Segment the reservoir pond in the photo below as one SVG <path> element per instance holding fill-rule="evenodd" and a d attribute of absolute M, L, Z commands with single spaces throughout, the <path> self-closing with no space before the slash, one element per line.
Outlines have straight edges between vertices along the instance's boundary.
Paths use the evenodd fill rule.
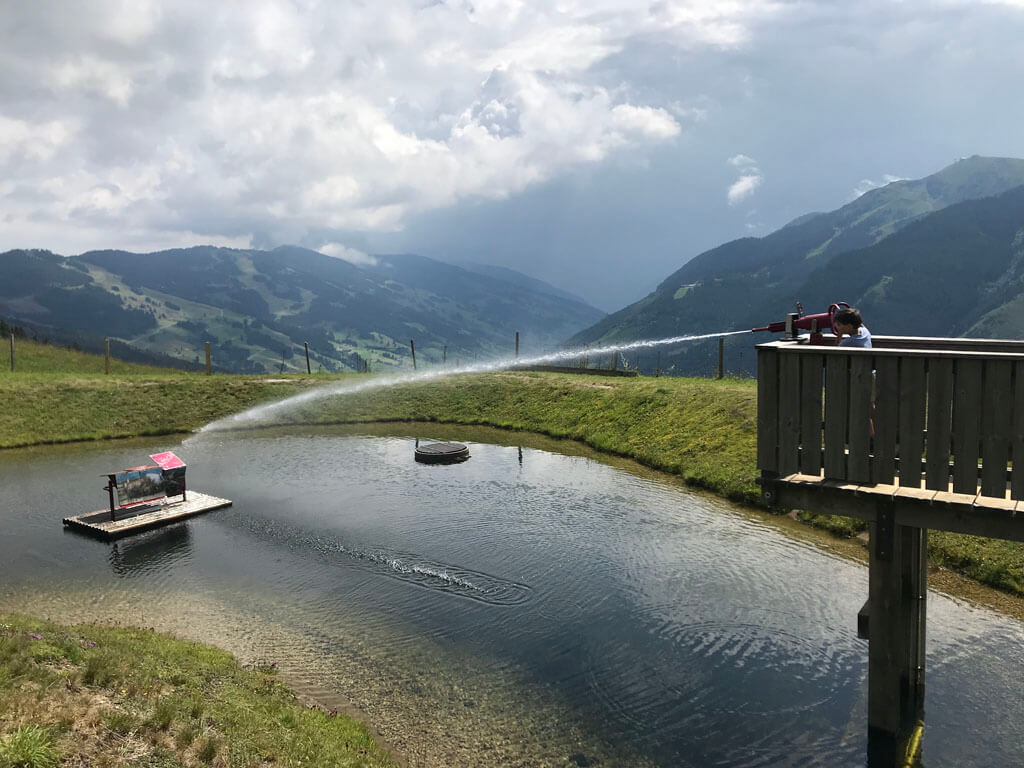
<path fill-rule="evenodd" d="M 867 643 L 856 637 L 856 616 L 867 595 L 867 568 L 793 539 L 741 509 L 621 462 L 603 463 L 574 445 L 490 430 L 395 426 L 271 429 L 0 452 L 0 609 L 68 622 L 104 621 L 152 627 L 226 648 L 244 663 L 277 664 L 286 682 L 302 696 L 329 708 L 354 710 L 413 766 L 864 766 L 866 750 Z M 932 592 L 928 599 L 927 689 L 924 766 L 1024 766 L 1024 623 Z M 144 463 L 148 454 L 171 449 L 187 462 L 189 488 L 233 500 L 232 507 L 114 542 L 101 542 L 61 528 L 61 517 L 106 507 L 105 474 Z M 456 465 L 424 465 L 412 460 L 417 436 L 468 443 L 472 458 Z"/>

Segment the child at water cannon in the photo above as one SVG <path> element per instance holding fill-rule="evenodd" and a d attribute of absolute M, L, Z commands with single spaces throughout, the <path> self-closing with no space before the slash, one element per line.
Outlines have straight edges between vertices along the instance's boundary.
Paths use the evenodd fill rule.
<path fill-rule="evenodd" d="M 835 313 L 834 326 L 837 333 L 838 346 L 868 348 L 872 348 L 871 335 L 868 329 L 864 326 L 860 312 L 854 308 L 844 308 Z"/>

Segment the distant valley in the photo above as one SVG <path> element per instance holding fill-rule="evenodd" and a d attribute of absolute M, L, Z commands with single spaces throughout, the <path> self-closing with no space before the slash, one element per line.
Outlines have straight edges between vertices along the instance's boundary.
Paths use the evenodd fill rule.
<path fill-rule="evenodd" d="M 512 354 L 518 330 L 523 352 L 540 353 L 600 319 L 602 312 L 548 285 L 509 270 L 480 267 L 475 271 L 412 255 L 381 256 L 375 266 L 359 266 L 306 249 L 286 246 L 269 251 L 198 247 L 142 254 L 119 251 L 93 251 L 69 258 L 39 250 L 15 250 L 0 254 L 0 316 L 54 342 L 95 349 L 106 336 L 115 339 L 119 356 L 151 362 L 199 365 L 205 342 L 212 342 L 215 369 L 234 372 L 305 371 L 304 344 L 309 343 L 312 371 L 376 370 L 412 367 L 409 342 L 415 340 L 417 358 L 422 362 L 467 361 Z"/>

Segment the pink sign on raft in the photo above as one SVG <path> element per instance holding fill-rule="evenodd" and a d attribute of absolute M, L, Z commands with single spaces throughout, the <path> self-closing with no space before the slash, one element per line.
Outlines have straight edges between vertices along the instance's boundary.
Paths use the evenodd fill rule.
<path fill-rule="evenodd" d="M 186 466 L 184 462 L 172 452 L 164 452 L 149 456 L 160 468 L 167 470 Z"/>

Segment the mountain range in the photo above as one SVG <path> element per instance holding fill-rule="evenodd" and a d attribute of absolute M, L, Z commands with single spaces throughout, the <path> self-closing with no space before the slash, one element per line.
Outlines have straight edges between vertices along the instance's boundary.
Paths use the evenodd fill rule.
<path fill-rule="evenodd" d="M 107 250 L 66 257 L 35 249 L 0 253 L 0 317 L 56 341 L 94 348 L 113 337 L 122 357 L 198 365 L 205 341 L 213 343 L 215 367 L 227 371 L 254 372 L 303 369 L 305 342 L 318 371 L 411 366 L 409 342 L 414 339 L 419 359 L 464 361 L 512 354 L 517 330 L 527 355 L 562 346 L 579 347 L 749 329 L 782 319 L 798 301 L 812 314 L 839 300 L 858 306 L 874 334 L 1024 338 L 1024 160 L 973 156 L 922 179 L 898 181 L 870 191 L 834 211 L 805 214 L 765 237 L 737 239 L 695 256 L 641 300 L 608 316 L 571 294 L 507 268 L 469 264 L 454 265 L 411 254 L 375 256 L 372 263 L 357 265 L 303 248 L 284 246 L 270 251 L 199 247 L 144 254 Z M 640 368 L 704 374 L 715 366 L 718 343 L 690 343 L 672 346 L 641 361 Z M 755 365 L 753 345 L 769 337 L 756 333 L 728 339 L 729 370 L 749 372 Z"/>
<path fill-rule="evenodd" d="M 215 368 L 237 373 L 305 369 L 304 344 L 309 345 L 313 370 L 341 371 L 411 366 L 410 340 L 420 361 L 455 361 L 513 354 L 517 330 L 521 335 L 524 352 L 540 353 L 604 316 L 602 312 L 545 284 L 511 270 L 480 268 L 474 271 L 413 255 L 379 256 L 373 265 L 361 266 L 299 247 L 281 247 L 271 251 L 227 249 L 207 246 L 142 254 L 107 249 L 66 257 L 40 250 L 15 250 L 0 254 L 0 315 L 49 339 L 93 349 L 108 336 L 140 352 L 143 358 L 198 365 L 206 341 L 211 342 Z"/>
<path fill-rule="evenodd" d="M 924 179 L 900 181 L 870 191 L 832 212 L 807 214 L 763 238 L 739 238 L 698 255 L 662 282 L 651 294 L 573 336 L 566 343 L 579 346 L 740 330 L 783 319 L 799 300 L 809 312 L 825 311 L 832 301 L 846 301 L 860 308 L 871 331 L 888 335 L 985 336 L 1021 337 L 1024 333 L 1024 265 L 1024 159 L 975 157 L 963 159 Z M 718 345 L 690 343 L 664 350 L 662 367 L 682 372 L 707 371 Z M 768 339 L 763 335 L 731 337 L 732 367 L 750 370 L 754 364 L 752 345 Z"/>

